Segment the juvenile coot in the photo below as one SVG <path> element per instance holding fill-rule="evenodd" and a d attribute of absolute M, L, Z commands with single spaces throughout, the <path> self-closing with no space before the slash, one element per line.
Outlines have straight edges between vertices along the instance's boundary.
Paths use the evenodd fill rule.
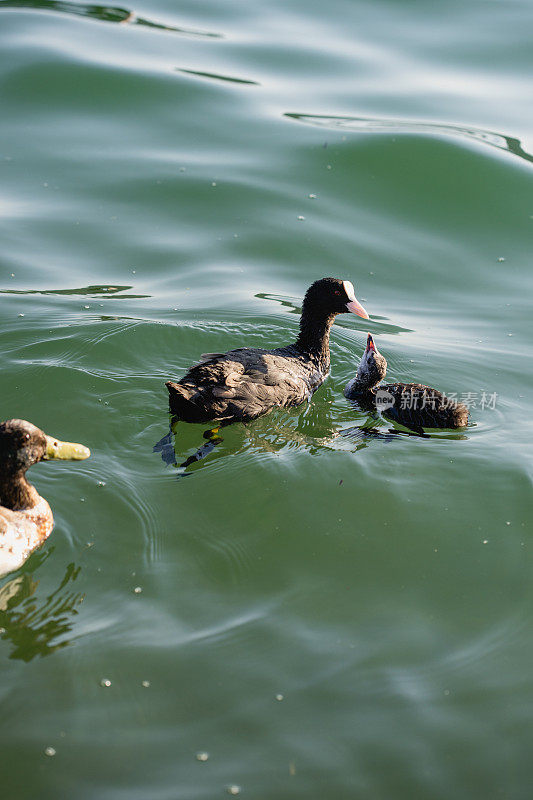
<path fill-rule="evenodd" d="M 329 333 L 337 313 L 352 312 L 368 320 L 368 314 L 355 298 L 353 285 L 350 281 L 333 278 L 323 278 L 310 285 L 303 302 L 299 335 L 295 343 L 274 349 L 240 348 L 224 353 L 203 354 L 200 362 L 192 367 L 186 375 L 177 382 L 167 381 L 170 409 L 179 419 L 192 423 L 215 421 L 225 425 L 238 421 L 248 421 L 266 413 L 276 406 L 288 407 L 300 404 L 311 397 L 327 376 L 330 366 Z"/>
<path fill-rule="evenodd" d="M 362 408 L 380 411 L 387 419 L 397 422 L 419 433 L 425 428 L 456 428 L 466 426 L 468 421 L 468 410 L 466 406 L 447 397 L 439 391 L 425 385 L 413 383 L 396 383 L 379 385 L 386 375 L 387 361 L 375 347 L 372 336 L 368 334 L 366 347 L 355 377 L 345 387 L 344 394 L 348 399 L 356 400 Z"/>
<path fill-rule="evenodd" d="M 32 551 L 48 537 L 53 527 L 53 515 L 48 503 L 27 480 L 25 474 L 28 468 L 41 460 L 56 459 L 81 460 L 90 456 L 90 450 L 82 445 L 63 442 L 46 435 L 34 425 L 24 420 L 13 419 L 0 423 L 0 576 L 21 566 Z"/>

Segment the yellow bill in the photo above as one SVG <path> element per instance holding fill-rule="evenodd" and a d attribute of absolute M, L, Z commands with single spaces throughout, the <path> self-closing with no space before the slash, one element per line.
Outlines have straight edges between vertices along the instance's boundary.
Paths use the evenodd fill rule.
<path fill-rule="evenodd" d="M 90 449 L 81 444 L 64 442 L 46 435 L 47 448 L 44 460 L 54 459 L 69 460 L 84 460 L 90 456 Z"/>

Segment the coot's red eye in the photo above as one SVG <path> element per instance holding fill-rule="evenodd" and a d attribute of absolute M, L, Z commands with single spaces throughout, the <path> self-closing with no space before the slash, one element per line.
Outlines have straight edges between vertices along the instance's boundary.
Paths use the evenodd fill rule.
<path fill-rule="evenodd" d="M 340 295 L 341 294 L 339 290 L 335 290 L 334 294 L 336 295 Z"/>

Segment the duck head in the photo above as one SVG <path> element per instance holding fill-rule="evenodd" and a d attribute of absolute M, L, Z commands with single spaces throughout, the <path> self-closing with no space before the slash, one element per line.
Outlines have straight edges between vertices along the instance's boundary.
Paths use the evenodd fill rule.
<path fill-rule="evenodd" d="M 28 468 L 39 461 L 52 459 L 73 460 L 83 460 L 90 456 L 90 452 L 88 448 L 80 444 L 63 442 L 53 437 L 48 436 L 33 424 L 24 420 L 13 419 L 0 423 L 0 462 L 1 468 L 5 475 L 15 475 L 19 473 L 25 473 Z"/>
<path fill-rule="evenodd" d="M 362 391 L 371 389 L 378 385 L 385 377 L 387 368 L 387 362 L 385 358 L 376 348 L 372 337 L 368 332 L 366 348 L 361 359 L 353 384 L 353 388 Z"/>
<path fill-rule="evenodd" d="M 328 277 L 315 281 L 307 290 L 304 301 L 304 308 L 322 316 L 328 316 L 343 313 L 354 313 L 365 319 L 369 319 L 369 315 L 356 298 L 353 285 L 351 281 Z"/>

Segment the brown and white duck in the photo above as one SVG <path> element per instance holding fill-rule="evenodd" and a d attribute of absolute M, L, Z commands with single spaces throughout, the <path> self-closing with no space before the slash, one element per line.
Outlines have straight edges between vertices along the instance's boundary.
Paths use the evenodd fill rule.
<path fill-rule="evenodd" d="M 203 354 L 199 363 L 195 365 L 178 382 L 168 381 L 170 411 L 183 421 L 194 423 L 218 422 L 224 425 L 239 421 L 246 422 L 267 413 L 275 407 L 286 407 L 298 405 L 309 399 L 327 377 L 330 367 L 329 335 L 331 327 L 337 314 L 351 312 L 368 319 L 368 314 L 355 297 L 353 285 L 350 281 L 333 278 L 323 278 L 313 283 L 308 289 L 303 302 L 298 339 L 292 344 L 274 349 L 240 348 L 224 353 Z"/>
<path fill-rule="evenodd" d="M 368 334 L 366 347 L 355 377 L 345 387 L 344 394 L 348 399 L 356 401 L 361 408 L 368 410 L 377 410 L 387 419 L 398 423 L 418 433 L 423 433 L 423 428 L 457 428 L 466 426 L 468 422 L 468 408 L 463 404 L 452 400 L 439 391 L 428 386 L 416 383 L 403 383 L 381 384 L 386 375 L 387 361 L 375 346 L 372 336 Z"/>
<path fill-rule="evenodd" d="M 48 503 L 26 479 L 26 472 L 29 467 L 42 460 L 55 459 L 80 460 L 89 457 L 91 451 L 83 445 L 65 442 L 46 435 L 34 425 L 24 420 L 13 419 L 0 423 L 0 576 L 18 568 L 26 561 L 32 551 L 44 542 L 53 529 L 53 513 Z"/>

